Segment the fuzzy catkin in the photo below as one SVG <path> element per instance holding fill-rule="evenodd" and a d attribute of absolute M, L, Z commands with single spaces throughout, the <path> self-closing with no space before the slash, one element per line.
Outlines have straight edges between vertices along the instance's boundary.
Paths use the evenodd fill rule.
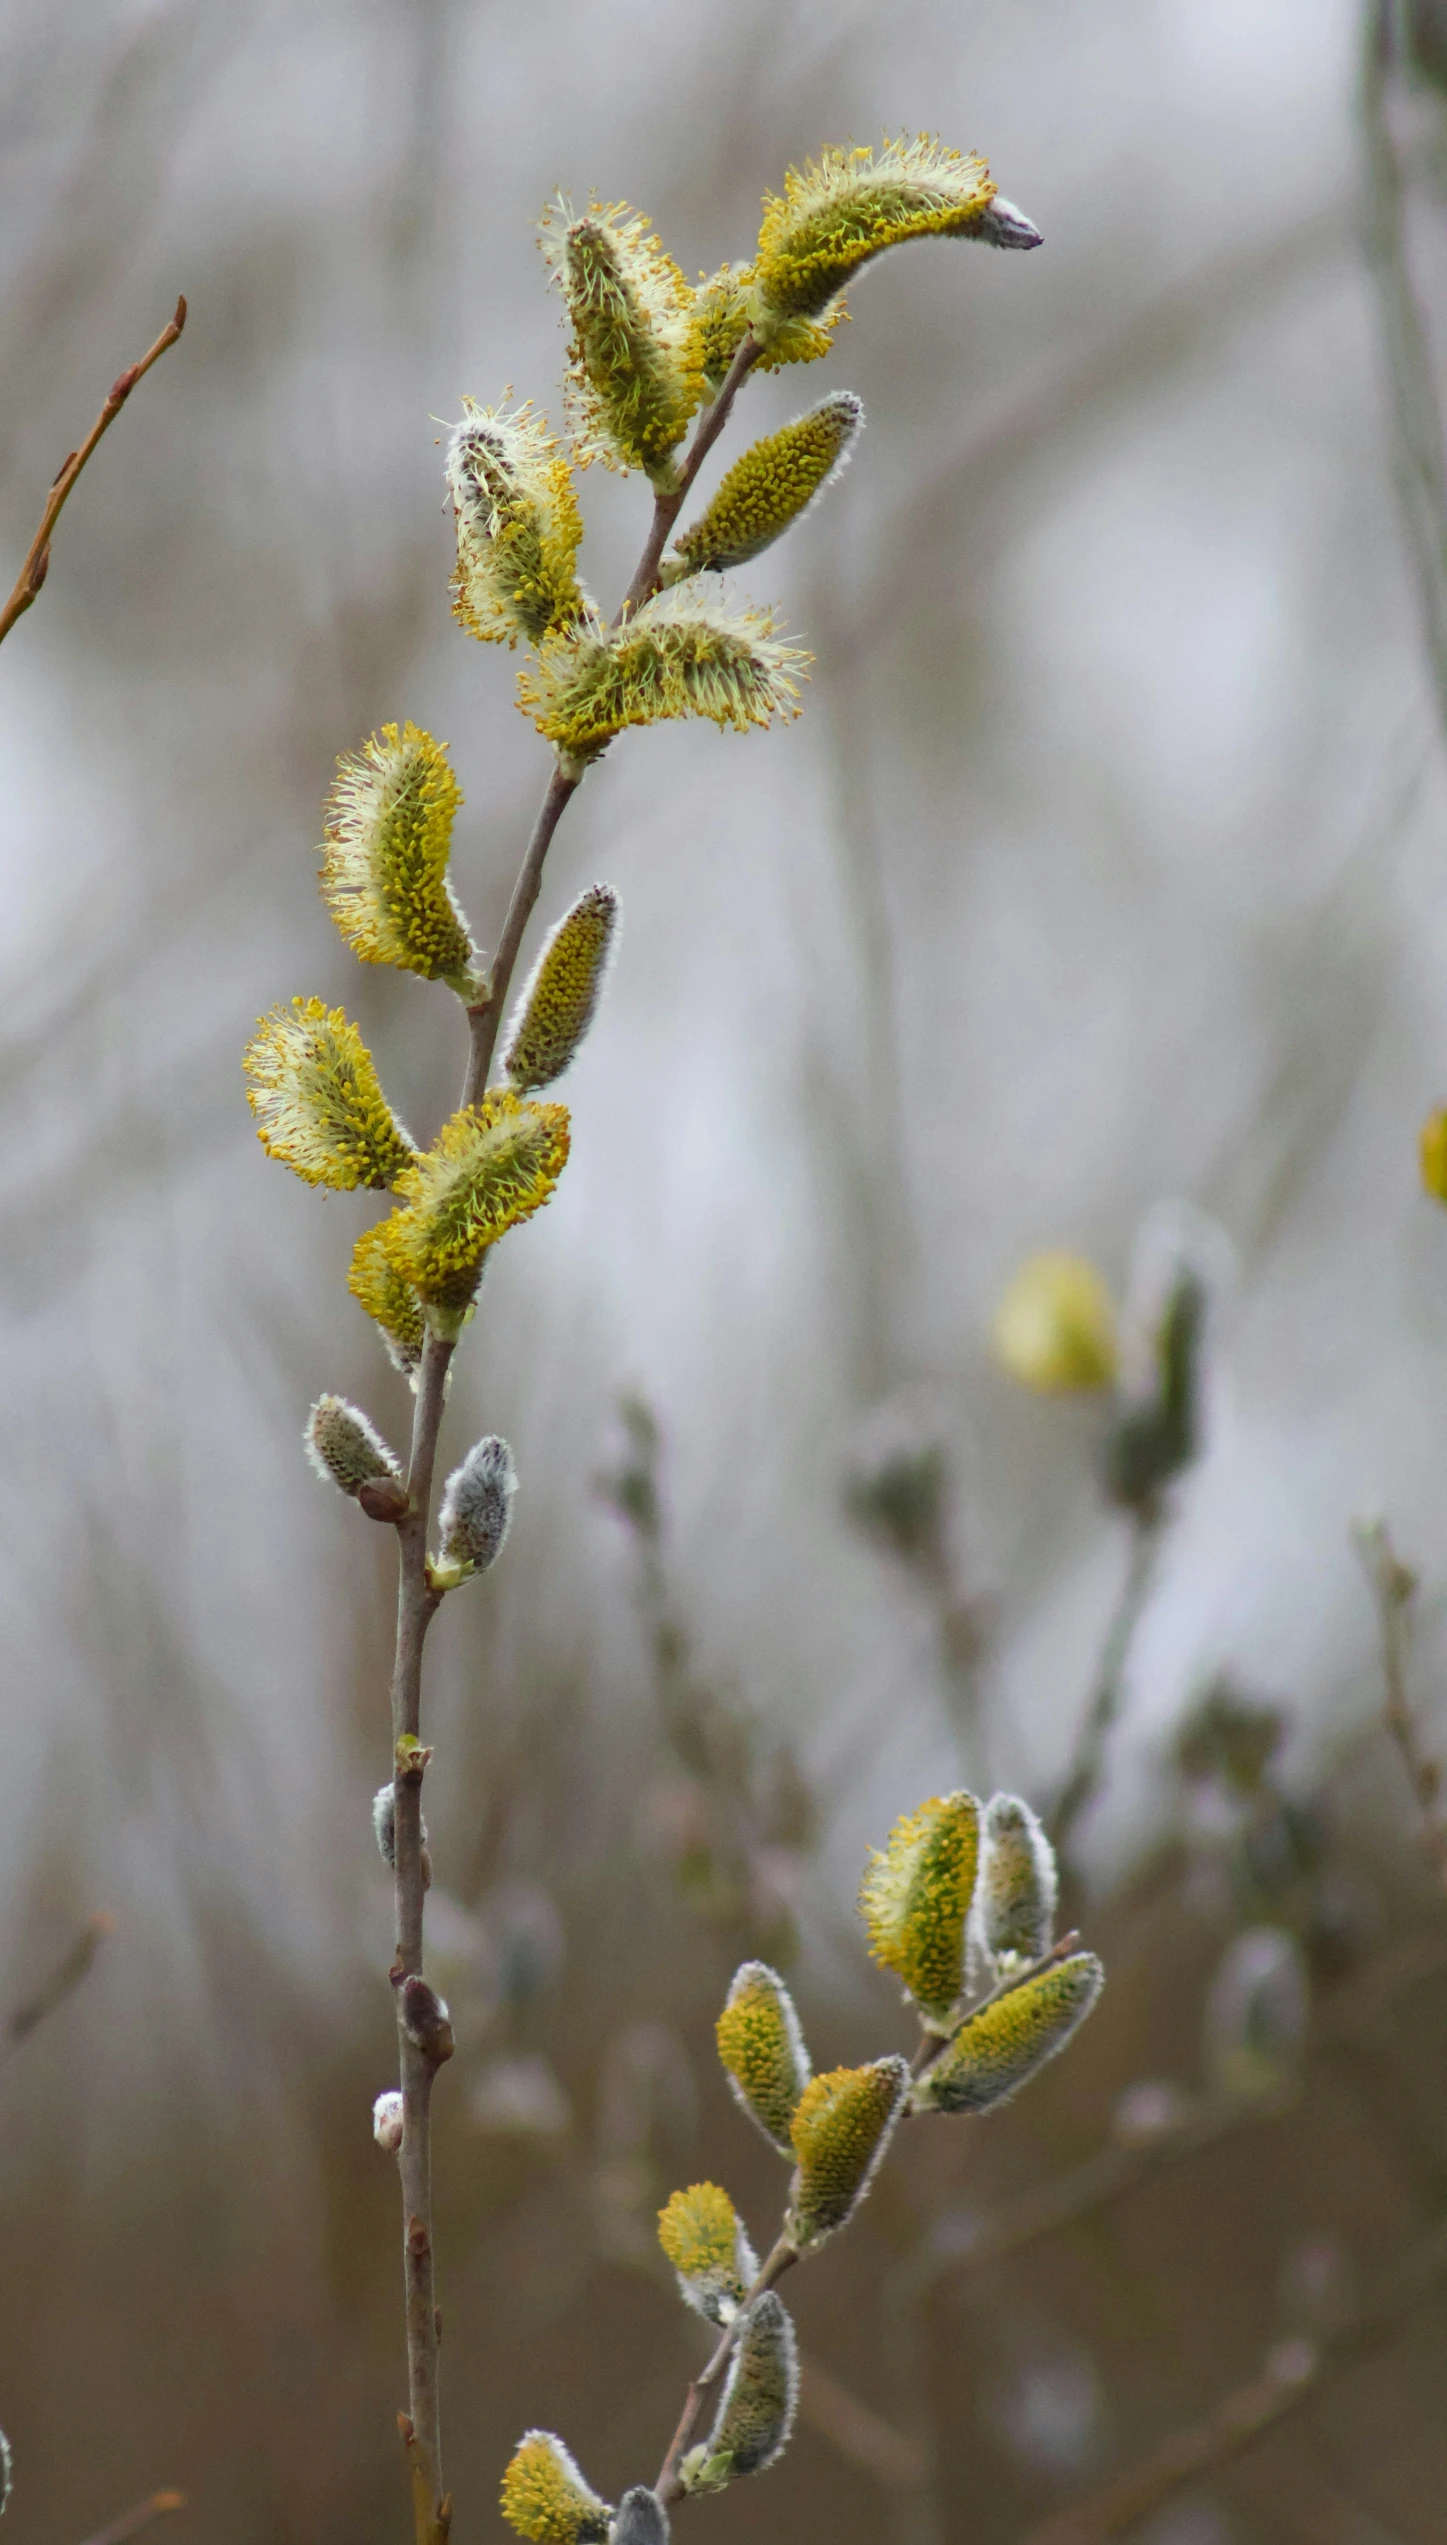
<path fill-rule="evenodd" d="M 716 2419 L 707 2446 L 707 2456 L 719 2463 L 721 2479 L 727 2480 L 765 2471 L 783 2454 L 791 2435 L 797 2405 L 799 2378 L 796 2337 L 792 2320 L 775 2292 L 767 2291 L 754 2302 L 736 2348 Z"/>
<path fill-rule="evenodd" d="M 731 571 L 759 556 L 799 521 L 840 473 L 863 426 L 863 404 L 852 392 L 839 392 L 825 399 L 779 431 L 753 444 L 729 470 L 702 515 L 676 541 L 669 574 Z"/>
<path fill-rule="evenodd" d="M 800 2099 L 790 2130 L 797 2167 L 788 2220 L 788 2235 L 801 2251 L 818 2244 L 848 2222 L 865 2196 L 910 2093 L 910 2069 L 903 2057 L 890 2056 L 858 2068 L 840 2068 L 814 2077 Z"/>
<path fill-rule="evenodd" d="M 599 882 L 583 893 L 549 934 L 520 998 L 508 1031 L 500 1065 L 511 1084 L 521 1091 L 537 1091 L 555 1082 L 570 1067 L 596 1016 L 614 943 L 620 912 L 619 897 L 612 886 Z"/>
<path fill-rule="evenodd" d="M 461 1574 L 485 1573 L 500 1554 L 509 1530 L 512 1505 L 517 1489 L 517 1475 L 509 1443 L 497 1436 L 488 1436 L 474 1445 L 463 1464 L 447 1478 L 440 1509 L 439 1519 L 441 1562 Z"/>
<path fill-rule="evenodd" d="M 962 1791 L 929 1800 L 897 1823 L 883 1851 L 872 1852 L 858 1896 L 873 1959 L 897 1975 L 926 2017 L 938 2023 L 947 2017 L 963 1989 L 965 1925 L 975 1886 L 979 1850 L 979 1806 L 974 1796 Z"/>
<path fill-rule="evenodd" d="M 303 1439 L 307 1454 L 317 1473 L 353 1498 L 364 1484 L 383 1477 L 400 1483 L 402 1475 L 400 1463 L 364 1412 L 337 1395 L 323 1394 L 312 1407 Z"/>
<path fill-rule="evenodd" d="M 535 2429 L 525 2433 L 505 2472 L 500 2499 L 503 2515 L 516 2532 L 536 2545 L 606 2545 L 613 2514 L 609 2506 L 590 2488 L 567 2447 L 554 2433 Z"/>
<path fill-rule="evenodd" d="M 1065 2047 L 1098 1998 L 1105 1976 L 1096 1956 L 1082 1952 L 1052 1964 L 967 2017 L 940 2056 L 926 2069 L 914 2088 L 915 2109 L 951 2113 L 983 2113 L 1008 2100 Z"/>
<path fill-rule="evenodd" d="M 984 1816 L 981 1865 L 976 1900 L 978 1938 L 996 1966 L 1033 1962 L 1048 1952 L 1053 1942 L 1058 1883 L 1054 1851 L 1039 1820 L 1029 1804 L 1019 1797 L 999 1793 L 991 1799 Z"/>
<path fill-rule="evenodd" d="M 796 2109 L 810 2079 L 811 2068 L 792 1998 L 782 1978 L 768 1966 L 758 1961 L 743 1964 L 736 1973 L 715 2030 L 719 2054 L 737 2101 L 782 2152 L 791 2151 L 790 2131 Z"/>

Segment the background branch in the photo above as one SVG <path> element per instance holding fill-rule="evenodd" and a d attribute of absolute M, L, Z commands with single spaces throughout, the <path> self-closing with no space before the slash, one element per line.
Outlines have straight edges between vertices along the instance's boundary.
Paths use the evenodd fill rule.
<path fill-rule="evenodd" d="M 84 1982 L 106 1937 L 114 1931 L 115 1921 L 109 1912 L 97 1911 L 87 1918 L 67 1952 L 40 1986 L 11 2012 L 0 2035 L 0 2065 Z"/>

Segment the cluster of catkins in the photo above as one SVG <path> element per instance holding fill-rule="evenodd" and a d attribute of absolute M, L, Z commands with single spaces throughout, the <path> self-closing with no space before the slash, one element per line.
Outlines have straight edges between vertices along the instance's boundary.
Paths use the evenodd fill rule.
<path fill-rule="evenodd" d="M 515 2531 L 539 2545 L 660 2545 L 674 2498 L 714 2490 L 775 2464 L 790 2438 L 799 2383 L 794 2325 L 768 2278 L 816 2249 L 855 2216 L 900 2121 L 912 2113 L 981 2114 L 1006 2101 L 1064 2047 L 1098 1998 L 1104 1975 L 1094 1954 L 1054 1947 L 1057 1876 L 1052 1848 L 1031 1808 L 1016 1797 L 998 1794 L 983 1811 L 972 1794 L 933 1798 L 900 1821 L 866 1868 L 859 1900 L 873 1958 L 899 1978 L 921 2021 L 922 2041 L 913 2061 L 893 2053 L 861 2066 L 815 2074 L 786 1983 L 763 1962 L 746 1962 L 735 1975 L 716 2029 L 720 2057 L 736 2100 L 793 2168 L 781 2234 L 764 2272 L 727 2191 L 707 2182 L 674 2193 L 660 2215 L 659 2238 L 686 2302 L 733 2342 L 711 2430 L 651 2489 L 634 2487 L 616 2511 L 593 2492 L 559 2437 L 536 2429 L 525 2434 L 503 2479 L 502 2510 Z"/>

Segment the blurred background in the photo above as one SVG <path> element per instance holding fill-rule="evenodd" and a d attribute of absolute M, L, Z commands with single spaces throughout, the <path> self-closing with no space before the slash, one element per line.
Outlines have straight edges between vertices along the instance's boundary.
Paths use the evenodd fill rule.
<path fill-rule="evenodd" d="M 441 1615 L 430 1646 L 432 1929 L 461 2044 L 437 2097 L 448 2456 L 459 2538 L 495 2532 L 499 2473 L 525 2425 L 557 2426 L 608 2497 L 654 2471 L 699 2350 L 652 2237 L 674 2183 L 724 2180 L 764 2236 L 781 2178 L 725 2097 L 710 2030 L 735 1960 L 762 1951 L 789 1967 L 820 2065 L 909 2043 L 852 1912 L 863 1849 L 924 1794 L 964 1781 L 1058 1804 L 1095 1720 L 1066 1903 L 1111 1968 L 1106 2001 L 1067 2059 L 1008 2114 L 910 2131 L 860 2227 L 798 2282 L 804 2422 L 783 2468 L 687 2515 L 719 2536 L 1404 2545 L 1442 2533 L 1447 1925 L 1434 1797 L 1383 1728 L 1382 1630 L 1415 1629 L 1407 1686 L 1425 1759 L 1447 1748 L 1447 1222 L 1418 1188 L 1416 1131 L 1447 1089 L 1442 458 L 1436 344 L 1447 350 L 1447 11 L 1325 0 L 718 1 L 442 0 L 11 0 L 0 27 L 0 532 L 18 566 L 53 471 L 184 290 L 190 325 L 107 438 L 58 529 L 48 587 L 3 654 L 3 1671 L 0 2121 L 0 2417 L 16 2449 L 15 2544 L 68 2545 L 159 2484 L 185 2490 L 181 2539 L 382 2540 L 405 2532 L 395 2178 L 368 2125 L 393 2060 L 389 1898 L 367 1811 L 387 1764 L 392 1549 L 307 1471 L 299 1434 L 320 1389 L 355 1395 L 396 1440 L 410 1405 L 344 1284 L 364 1208 L 278 1174 L 251 1135 L 238 1059 L 257 1012 L 301 990 L 347 1002 L 419 1133 L 455 1102 L 461 1025 L 447 998 L 350 962 L 316 896 L 314 846 L 335 756 L 393 717 L 448 737 L 465 794 L 455 873 L 476 932 L 491 941 L 547 765 L 502 659 L 453 627 L 438 442 L 464 396 L 557 398 L 564 344 L 532 226 L 555 189 L 642 204 L 688 273 L 751 250 L 761 193 L 819 144 L 926 126 L 981 152 L 1046 236 L 1036 256 L 916 247 L 864 277 L 829 369 L 753 383 L 749 430 L 851 385 L 871 424 L 828 506 L 743 580 L 816 654 L 802 722 L 764 738 L 680 727 L 625 739 L 588 780 L 557 841 L 539 919 L 605 876 L 627 913 L 605 1010 L 573 1079 L 574 1157 L 552 1208 L 502 1250 L 461 1362 L 446 1446 L 504 1431 L 523 1481 L 506 1564 Z M 1022 1260 L 1049 1246 L 1088 1255 L 1119 1297 L 1171 1203 L 1207 1298 L 1196 1438 L 1147 1518 L 1101 1489 L 1108 1399 L 1031 1393 L 990 1352 L 995 1302 Z M 595 469 L 585 482 L 587 580 L 612 606 L 644 534 L 645 491 Z M 1366 1579 L 1350 1524 L 1383 1513 L 1421 1589 Z M 97 1910 L 115 1920 L 82 1984 L 50 1986 Z"/>

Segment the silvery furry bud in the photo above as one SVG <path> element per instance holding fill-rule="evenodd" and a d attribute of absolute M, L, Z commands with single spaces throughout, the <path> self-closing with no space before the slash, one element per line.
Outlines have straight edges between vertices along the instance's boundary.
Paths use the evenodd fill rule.
<path fill-rule="evenodd" d="M 517 1477 L 510 1446 L 498 1436 L 486 1436 L 474 1446 L 463 1463 L 447 1480 L 440 1509 L 440 1556 L 429 1568 L 434 1587 L 446 1589 L 489 1569 L 501 1552 L 509 1530 L 512 1504 L 517 1488 Z"/>
<path fill-rule="evenodd" d="M 395 1869 L 395 1786 L 389 1782 L 378 1789 L 372 1804 L 372 1824 L 378 1848 L 383 1861 L 389 1868 Z M 421 1844 L 425 1848 L 428 1841 L 427 1824 L 423 1817 L 420 1830 Z"/>
<path fill-rule="evenodd" d="M 373 2107 L 373 2134 L 378 2145 L 387 2153 L 396 2154 L 401 2147 L 404 2128 L 404 2110 L 402 2093 L 393 2089 L 380 2093 L 375 2099 Z"/>
<path fill-rule="evenodd" d="M 312 1408 L 304 1436 L 305 1451 L 318 1474 L 355 1499 L 363 1486 L 380 1479 L 401 1485 L 401 1464 L 363 1411 L 338 1396 L 327 1394 L 319 1398 Z"/>
<path fill-rule="evenodd" d="M 708 2440 L 690 2453 L 680 2471 L 686 2492 L 718 2490 L 734 2479 L 769 2469 L 783 2453 L 792 2432 L 799 2387 L 797 2345 L 792 2321 L 777 2295 L 770 2290 L 754 2302 L 734 2353 L 717 2416 Z"/>
<path fill-rule="evenodd" d="M 987 1955 L 997 1970 L 1035 1962 L 1048 1953 L 1053 1942 L 1058 1886 L 1055 1853 L 1033 1809 L 1020 1798 L 1000 1793 L 991 1799 L 984 1816 L 981 1865 L 975 1903 L 976 1931 Z"/>
<path fill-rule="evenodd" d="M 608 884 L 595 884 L 582 894 L 548 936 L 510 1022 L 501 1065 L 512 1086 L 531 1092 L 552 1084 L 571 1065 L 593 1021 L 600 1000 L 612 952 L 620 910 L 618 894 Z"/>
<path fill-rule="evenodd" d="M 747 1962 L 737 1970 L 716 2028 L 717 2048 L 737 2101 L 782 2152 L 790 2152 L 792 2121 L 812 2071 L 791 1995 L 780 1976 L 763 1962 Z"/>
<path fill-rule="evenodd" d="M 610 2545 L 668 2545 L 670 2526 L 667 2514 L 657 2496 L 649 2487 L 638 2484 L 623 2494 L 611 2531 Z"/>
<path fill-rule="evenodd" d="M 1042 234 L 1018 207 L 997 193 L 971 226 L 968 235 L 982 242 L 1004 250 L 1028 250 L 1042 244 Z"/>
<path fill-rule="evenodd" d="M 420 1974 L 410 1974 L 402 1984 L 402 2021 L 408 2038 L 435 2065 L 440 2065 L 452 2057 L 455 2045 L 449 2010 L 446 2003 Z"/>

